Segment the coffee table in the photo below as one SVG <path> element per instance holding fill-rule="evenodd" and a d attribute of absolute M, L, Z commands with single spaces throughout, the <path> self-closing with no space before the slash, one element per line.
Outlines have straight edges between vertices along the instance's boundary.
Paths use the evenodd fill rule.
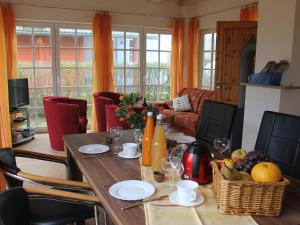
<path fill-rule="evenodd" d="M 102 145 L 105 141 L 107 134 L 105 131 L 100 133 L 95 133 L 68 135 L 63 137 L 67 154 L 67 158 L 71 168 L 70 171 L 69 178 L 75 180 L 82 180 L 82 175 L 83 175 L 101 201 L 103 205 L 106 209 L 115 225 L 145 225 L 145 218 L 143 206 L 130 209 L 131 210 L 121 211 L 121 207 L 128 205 L 130 203 L 113 198 L 108 191 L 110 186 L 115 183 L 120 181 L 132 179 L 140 179 L 140 167 L 138 159 L 128 159 L 128 160 L 120 158 L 116 155 L 112 156 L 104 156 L 88 158 L 84 158 L 84 155 L 78 152 L 78 148 L 83 145 L 101 143 Z M 282 216 L 276 217 L 252 216 L 259 224 L 266 225 L 280 225 L 284 224 L 291 225 L 300 225 L 300 181 L 291 179 L 291 184 L 287 189 Z M 125 130 L 117 145 L 127 142 L 133 142 L 133 130 Z M 219 224 L 223 224 L 221 220 Z"/>

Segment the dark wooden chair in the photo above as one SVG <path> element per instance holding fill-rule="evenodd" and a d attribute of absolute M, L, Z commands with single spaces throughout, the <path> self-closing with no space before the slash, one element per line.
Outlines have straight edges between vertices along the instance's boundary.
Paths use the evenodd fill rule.
<path fill-rule="evenodd" d="M 292 115 L 268 111 L 265 111 L 262 120 L 258 135 L 255 146 L 255 150 L 261 151 L 266 155 L 270 157 L 281 169 L 283 173 L 287 175 L 295 178 L 300 180 L 300 117 Z"/>
<path fill-rule="evenodd" d="M 215 138 L 220 137 L 229 138 L 231 137 L 232 127 L 237 107 L 234 105 L 207 100 L 204 103 L 203 108 L 198 124 L 196 138 L 201 141 L 208 144 L 213 145 Z"/>

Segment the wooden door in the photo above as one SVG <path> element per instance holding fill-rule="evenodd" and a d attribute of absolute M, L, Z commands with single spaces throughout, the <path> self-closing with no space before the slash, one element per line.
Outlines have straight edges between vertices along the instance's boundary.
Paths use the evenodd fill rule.
<path fill-rule="evenodd" d="M 244 46 L 251 38 L 256 37 L 257 29 L 257 22 L 249 21 L 221 21 L 217 23 L 217 35 L 216 58 L 216 64 L 215 87 L 215 98 L 217 101 L 229 103 L 233 104 L 237 104 L 238 100 L 239 80 L 239 75 L 240 53 Z"/>

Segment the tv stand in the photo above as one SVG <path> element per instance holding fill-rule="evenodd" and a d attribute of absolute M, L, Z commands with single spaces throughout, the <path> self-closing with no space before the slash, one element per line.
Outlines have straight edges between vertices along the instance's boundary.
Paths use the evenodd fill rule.
<path fill-rule="evenodd" d="M 34 139 L 34 132 L 30 125 L 29 107 L 23 106 L 21 107 L 14 107 L 10 108 L 11 127 L 12 139 L 12 145 L 15 146 L 25 143 L 33 139 Z"/>

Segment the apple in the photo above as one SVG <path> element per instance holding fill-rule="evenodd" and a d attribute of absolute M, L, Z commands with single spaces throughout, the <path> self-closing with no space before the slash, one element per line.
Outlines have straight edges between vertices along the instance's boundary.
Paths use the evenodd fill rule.
<path fill-rule="evenodd" d="M 246 157 L 247 153 L 247 151 L 243 149 L 239 149 L 235 150 L 233 153 L 232 151 L 231 158 L 233 162 L 237 163 L 241 161 Z"/>
<path fill-rule="evenodd" d="M 276 182 L 281 180 L 282 176 L 280 168 L 275 164 L 271 162 L 260 162 L 253 167 L 251 171 L 251 174 L 253 181 L 258 182 Z"/>

